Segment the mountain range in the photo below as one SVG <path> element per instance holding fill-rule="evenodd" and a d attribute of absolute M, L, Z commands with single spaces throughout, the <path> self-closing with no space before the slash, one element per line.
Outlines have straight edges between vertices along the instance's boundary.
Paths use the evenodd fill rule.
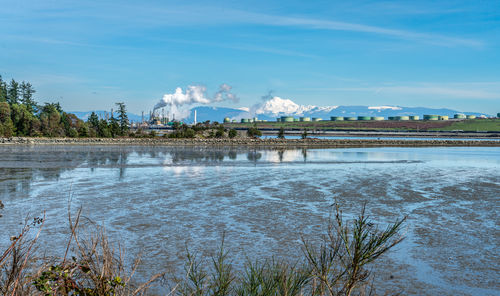
<path fill-rule="evenodd" d="M 292 116 L 299 117 L 303 116 L 312 117 L 318 117 L 328 121 L 331 116 L 355 117 L 360 116 L 378 116 L 386 118 L 390 116 L 417 115 L 422 118 L 424 114 L 446 115 L 451 117 L 455 114 L 460 113 L 468 115 L 484 116 L 489 117 L 492 115 L 475 112 L 467 112 L 444 108 L 409 107 L 397 106 L 327 106 L 299 105 L 288 99 L 284 99 L 277 97 L 273 98 L 248 108 L 235 108 L 204 106 L 199 106 L 191 108 L 188 117 L 183 119 L 184 122 L 191 123 L 194 121 L 194 112 L 196 109 L 197 117 L 197 122 L 202 122 L 208 120 L 222 122 L 225 117 L 237 120 L 256 117 L 261 120 L 275 121 L 277 117 L 284 116 Z M 71 112 L 81 119 L 86 120 L 92 111 L 75 111 Z M 140 122 L 142 116 L 127 112 L 130 122 Z M 94 111 L 101 117 L 106 117 L 106 111 Z"/>

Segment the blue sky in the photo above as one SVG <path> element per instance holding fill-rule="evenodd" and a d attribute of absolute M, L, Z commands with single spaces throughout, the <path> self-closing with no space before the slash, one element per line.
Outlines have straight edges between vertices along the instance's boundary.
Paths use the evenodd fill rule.
<path fill-rule="evenodd" d="M 35 85 L 37 101 L 60 101 L 65 110 L 81 110 L 110 109 L 116 101 L 124 101 L 131 112 L 149 111 L 165 93 L 171 93 L 178 87 L 199 84 L 206 86 L 209 93 L 215 93 L 221 83 L 228 83 L 240 99 L 239 103 L 223 102 L 218 106 L 237 107 L 253 105 L 271 89 L 276 96 L 290 99 L 299 104 L 328 105 L 386 105 L 442 107 L 495 114 L 500 111 L 500 1 L 273 1 L 21 1 L 1 1 L 0 20 L 0 74 L 6 79 L 28 80 Z"/>

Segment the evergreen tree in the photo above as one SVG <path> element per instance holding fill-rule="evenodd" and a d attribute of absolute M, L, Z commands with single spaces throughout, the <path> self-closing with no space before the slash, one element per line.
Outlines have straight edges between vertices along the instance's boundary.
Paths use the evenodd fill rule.
<path fill-rule="evenodd" d="M 91 128 L 98 129 L 99 127 L 99 119 L 96 113 L 94 112 L 92 112 L 87 121 Z"/>
<path fill-rule="evenodd" d="M 109 128 L 108 123 L 106 120 L 102 119 L 100 121 L 99 119 L 98 130 L 98 136 L 101 137 L 107 138 L 111 137 L 111 134 Z"/>
<path fill-rule="evenodd" d="M 111 134 L 111 137 L 115 137 L 121 135 L 121 131 L 119 121 L 115 118 L 112 115 L 109 121 L 109 130 Z"/>
<path fill-rule="evenodd" d="M 0 102 L 6 102 L 7 100 L 8 90 L 7 85 L 5 81 L 3 81 L 1 74 L 0 77 Z"/>
<path fill-rule="evenodd" d="M 19 100 L 19 84 L 13 79 L 12 79 L 8 88 L 8 93 L 7 100 L 10 105 L 17 104 Z"/>
<path fill-rule="evenodd" d="M 36 111 L 37 105 L 35 101 L 33 99 L 33 94 L 36 92 L 31 84 L 31 83 L 23 81 L 20 86 L 20 91 L 21 95 L 20 100 L 22 104 L 26 105 L 28 110 L 33 113 L 37 112 Z"/>
<path fill-rule="evenodd" d="M 11 112 L 9 104 L 5 102 L 0 102 L 0 136 L 5 137 L 10 137 L 14 135 L 15 129 L 13 123 L 11 119 Z"/>
<path fill-rule="evenodd" d="M 284 131 L 285 132 L 283 125 L 281 128 L 280 126 L 280 130 L 279 130 L 277 138 L 282 139 L 286 138 L 285 137 Z"/>
<path fill-rule="evenodd" d="M 129 128 L 129 124 L 128 117 L 126 113 L 126 107 L 124 103 L 123 102 L 116 103 L 117 107 L 118 105 L 118 118 L 120 129 L 120 135 L 125 135 Z"/>
<path fill-rule="evenodd" d="M 36 119 L 35 115 L 28 110 L 25 105 L 19 104 L 10 105 L 11 109 L 11 118 L 16 130 L 16 135 L 21 136 L 28 136 L 33 135 L 35 131 L 33 126 L 36 126 Z"/>
<path fill-rule="evenodd" d="M 301 136 L 302 139 L 307 139 L 308 135 L 307 129 L 304 129 L 304 130 Z"/>

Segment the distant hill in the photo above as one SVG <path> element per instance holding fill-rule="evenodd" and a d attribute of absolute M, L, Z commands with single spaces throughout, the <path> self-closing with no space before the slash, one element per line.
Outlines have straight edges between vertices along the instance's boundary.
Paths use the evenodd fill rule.
<path fill-rule="evenodd" d="M 96 110 L 94 111 L 71 111 L 67 112 L 70 113 L 75 114 L 78 118 L 83 120 L 86 121 L 91 114 L 93 112 L 94 112 L 101 118 L 105 118 L 107 113 L 109 115 L 109 111 L 100 110 Z M 140 122 L 141 120 L 141 115 L 134 114 L 132 113 L 127 113 L 127 114 L 129 121 L 134 122 Z M 116 112 L 115 115 L 113 116 L 116 116 Z"/>

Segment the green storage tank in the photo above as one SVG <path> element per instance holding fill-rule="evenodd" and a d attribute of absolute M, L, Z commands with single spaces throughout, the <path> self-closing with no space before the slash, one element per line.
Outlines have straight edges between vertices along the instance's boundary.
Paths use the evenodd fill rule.
<path fill-rule="evenodd" d="M 497 118 L 500 118 L 500 113 L 497 113 Z"/>
<path fill-rule="evenodd" d="M 386 119 L 383 117 L 371 117 L 371 120 L 374 121 L 382 121 Z"/>
<path fill-rule="evenodd" d="M 312 121 L 316 122 L 321 121 L 322 121 L 322 118 L 312 118 Z"/>
<path fill-rule="evenodd" d="M 466 115 L 462 114 L 455 114 L 454 117 L 456 119 L 466 119 Z"/>
<path fill-rule="evenodd" d="M 396 116 L 396 120 L 401 121 L 408 121 L 410 119 L 409 116 Z"/>
<path fill-rule="evenodd" d="M 469 119 L 476 119 L 476 116 L 474 115 L 467 115 L 466 118 Z"/>
<path fill-rule="evenodd" d="M 355 121 L 358 119 L 355 117 L 346 117 L 345 120 L 350 121 Z"/>
<path fill-rule="evenodd" d="M 234 119 L 230 122 L 234 123 L 238 122 Z"/>
<path fill-rule="evenodd" d="M 362 121 L 367 121 L 371 119 L 371 117 L 367 116 L 359 116 L 358 115 L 357 120 Z"/>
<path fill-rule="evenodd" d="M 282 122 L 294 122 L 294 118 L 290 116 L 282 116 L 281 119 Z"/>
<path fill-rule="evenodd" d="M 410 116 L 410 120 L 418 120 L 421 118 L 418 116 Z"/>
<path fill-rule="evenodd" d="M 307 122 L 311 121 L 311 118 L 309 117 L 300 117 L 300 121 L 303 122 Z"/>
<path fill-rule="evenodd" d="M 333 116 L 332 118 L 331 116 L 331 121 L 344 121 L 344 117 L 340 116 Z"/>
<path fill-rule="evenodd" d="M 449 120 L 449 116 L 443 115 L 444 116 L 439 116 L 439 120 Z"/>
<path fill-rule="evenodd" d="M 389 115 L 388 120 L 392 120 L 390 121 L 395 120 L 395 117 L 394 116 L 390 116 Z"/>
<path fill-rule="evenodd" d="M 299 118 L 294 118 L 293 121 L 295 122 L 299 122 Z"/>
<path fill-rule="evenodd" d="M 281 118 L 276 118 L 276 122 L 281 122 Z"/>
<path fill-rule="evenodd" d="M 435 121 L 439 119 L 439 115 L 424 115 L 424 120 L 426 120 Z"/>
<path fill-rule="evenodd" d="M 230 118 L 229 117 L 225 117 L 223 121 L 224 123 L 228 123 L 231 122 Z"/>
<path fill-rule="evenodd" d="M 242 120 L 241 118 L 241 123 L 247 123 L 250 121 L 248 119 L 244 118 Z"/>

